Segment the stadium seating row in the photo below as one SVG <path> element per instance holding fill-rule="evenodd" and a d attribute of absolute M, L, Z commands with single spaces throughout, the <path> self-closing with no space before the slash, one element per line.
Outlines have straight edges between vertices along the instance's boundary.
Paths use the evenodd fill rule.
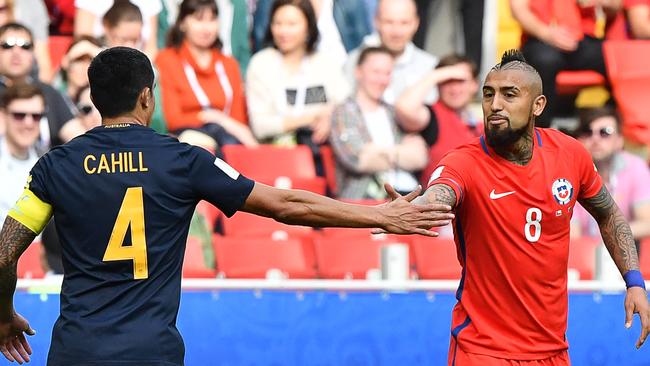
<path fill-rule="evenodd" d="M 186 247 L 183 276 L 189 278 L 265 278 L 270 270 L 279 271 L 288 278 L 363 279 L 371 270 L 380 268 L 380 252 L 382 246 L 401 242 L 409 247 L 411 278 L 430 279 L 460 279 L 460 266 L 457 259 L 456 248 L 452 240 L 417 236 L 373 235 L 366 229 L 350 229 L 330 228 L 317 231 L 311 228 L 287 226 L 272 220 L 241 213 L 233 217 L 244 216 L 234 220 L 235 224 L 224 225 L 226 235 L 214 235 L 212 246 L 217 263 L 213 266 L 205 262 L 203 247 L 198 239 L 190 237 Z M 569 258 L 569 270 L 577 273 L 580 280 L 592 280 L 595 272 L 597 239 L 583 238 L 571 242 Z M 41 265 L 42 248 L 40 243 L 33 243 L 19 260 L 18 273 L 19 278 L 41 278 L 45 275 Z M 641 270 L 650 274 L 650 242 L 644 242 L 641 251 Z M 233 230 L 243 223 L 251 230 Z"/>

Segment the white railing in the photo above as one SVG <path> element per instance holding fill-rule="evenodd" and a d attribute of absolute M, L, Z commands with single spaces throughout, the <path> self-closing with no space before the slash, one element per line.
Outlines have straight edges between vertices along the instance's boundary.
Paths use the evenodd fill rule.
<path fill-rule="evenodd" d="M 454 280 L 419 280 L 397 281 L 373 280 L 310 280 L 288 279 L 183 279 L 181 287 L 185 290 L 226 290 L 249 289 L 288 290 L 332 290 L 339 291 L 343 290 L 358 291 L 456 291 L 459 282 Z M 62 277 L 54 277 L 42 279 L 18 279 L 17 289 L 26 291 L 55 293 L 60 290 Z M 625 289 L 624 282 L 598 281 L 569 281 L 568 286 L 569 291 L 589 291 L 620 292 Z"/>

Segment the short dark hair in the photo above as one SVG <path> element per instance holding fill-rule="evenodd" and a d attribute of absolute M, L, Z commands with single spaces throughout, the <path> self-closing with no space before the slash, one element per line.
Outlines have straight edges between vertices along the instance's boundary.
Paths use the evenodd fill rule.
<path fill-rule="evenodd" d="M 6 109 L 12 101 L 24 99 L 29 99 L 35 96 L 39 96 L 45 104 L 45 97 L 42 89 L 34 84 L 23 83 L 19 83 L 8 87 L 0 97 L 0 107 Z"/>
<path fill-rule="evenodd" d="M 30 43 L 31 42 L 33 42 L 33 34 L 31 30 L 26 26 L 20 23 L 15 22 L 11 22 L 0 26 L 0 37 L 2 37 L 6 32 L 11 31 L 21 31 L 26 32 L 29 36 Z"/>
<path fill-rule="evenodd" d="M 138 96 L 145 87 L 153 89 L 154 75 L 153 69 L 150 61 L 146 55 L 140 51 L 129 47 L 114 47 L 102 51 L 94 58 L 89 67 L 88 74 L 92 100 L 102 117 L 116 117 L 124 113 L 132 111 L 135 107 Z"/>
<path fill-rule="evenodd" d="M 579 135 L 583 133 L 591 130 L 590 126 L 592 122 L 599 118 L 606 117 L 614 117 L 616 124 L 616 129 L 618 133 L 621 133 L 621 119 L 619 114 L 615 108 L 611 106 L 606 105 L 606 106 L 590 108 L 584 108 L 580 109 L 578 113 L 579 119 L 579 124 L 576 133 Z"/>
<path fill-rule="evenodd" d="M 275 48 L 278 48 L 274 41 L 271 29 L 274 15 L 282 7 L 288 5 L 297 7 L 304 15 L 307 21 L 307 38 L 306 51 L 310 54 L 316 50 L 316 46 L 319 39 L 319 34 L 316 16 L 310 0 L 275 0 L 271 8 L 268 25 L 265 38 L 265 43 Z"/>
<path fill-rule="evenodd" d="M 370 55 L 377 54 L 386 54 L 392 58 L 395 56 L 386 47 L 380 46 L 378 47 L 366 47 L 362 49 L 360 53 L 358 58 L 357 65 L 358 66 L 362 65 Z"/>
<path fill-rule="evenodd" d="M 457 54 L 451 54 L 441 58 L 435 69 L 460 64 L 469 64 L 473 78 L 476 79 L 480 73 L 476 64 L 473 60 L 466 56 Z"/>
<path fill-rule="evenodd" d="M 219 12 L 217 4 L 215 0 L 184 0 L 180 5 L 178 15 L 175 24 L 169 29 L 166 40 L 167 47 L 180 48 L 185 38 L 185 33 L 179 28 L 185 18 L 201 10 L 206 9 L 212 11 L 215 17 L 219 18 Z M 218 36 L 212 46 L 213 48 L 220 49 L 222 48 L 222 43 Z"/>
<path fill-rule="evenodd" d="M 139 7 L 126 0 L 116 0 L 114 3 L 104 15 L 101 22 L 108 28 L 114 28 L 121 22 L 138 22 L 143 23 L 143 16 Z"/>

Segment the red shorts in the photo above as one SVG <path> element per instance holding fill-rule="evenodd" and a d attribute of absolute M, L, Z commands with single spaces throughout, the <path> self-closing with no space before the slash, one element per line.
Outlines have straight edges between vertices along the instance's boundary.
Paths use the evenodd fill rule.
<path fill-rule="evenodd" d="M 570 366 L 570 360 L 567 351 L 561 352 L 548 358 L 539 360 L 514 360 L 499 358 L 483 355 L 463 352 L 460 347 L 457 347 L 455 341 L 452 336 L 448 359 L 448 366 Z"/>

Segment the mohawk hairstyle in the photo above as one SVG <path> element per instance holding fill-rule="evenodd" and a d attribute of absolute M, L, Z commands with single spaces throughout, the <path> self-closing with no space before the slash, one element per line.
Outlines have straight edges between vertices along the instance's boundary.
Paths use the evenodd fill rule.
<path fill-rule="evenodd" d="M 527 62 L 523 54 L 520 50 L 516 49 L 512 49 L 505 51 L 501 59 L 500 65 L 503 66 L 511 62 L 515 62 L 516 61 L 524 63 L 528 63 Z"/>
<path fill-rule="evenodd" d="M 532 72 L 538 74 L 537 70 L 529 64 L 527 62 L 523 54 L 520 50 L 514 49 L 509 50 L 505 51 L 501 58 L 501 62 L 495 65 L 492 69 L 496 71 L 498 70 L 517 69 L 525 71 Z"/>

